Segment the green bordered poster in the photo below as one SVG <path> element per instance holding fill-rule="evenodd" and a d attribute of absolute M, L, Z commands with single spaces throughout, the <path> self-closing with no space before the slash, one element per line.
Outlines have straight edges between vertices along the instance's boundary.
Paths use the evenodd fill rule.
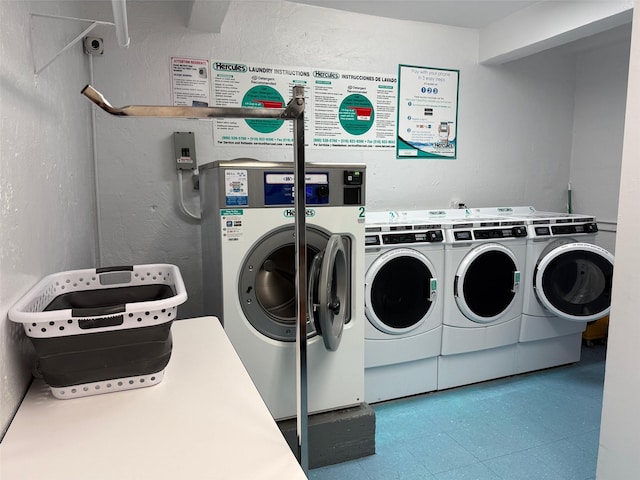
<path fill-rule="evenodd" d="M 457 122 L 459 79 L 459 70 L 455 70 L 403 65 L 399 65 L 398 81 L 399 81 L 397 119 L 396 158 L 456 159 L 457 147 Z"/>
<path fill-rule="evenodd" d="M 305 90 L 305 110 L 304 114 L 305 142 L 307 148 L 395 151 L 395 128 L 397 97 L 397 78 L 396 74 L 372 73 L 250 63 L 216 60 L 211 60 L 212 105 L 216 107 L 283 108 L 289 100 L 294 86 L 303 86 Z M 215 146 L 266 147 L 290 147 L 293 142 L 293 123 L 278 119 L 256 119 L 214 118 L 213 124 Z"/>

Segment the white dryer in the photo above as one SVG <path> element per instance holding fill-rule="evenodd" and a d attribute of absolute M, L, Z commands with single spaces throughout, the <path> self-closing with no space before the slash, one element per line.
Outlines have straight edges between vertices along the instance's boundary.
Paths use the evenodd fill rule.
<path fill-rule="evenodd" d="M 438 358 L 441 349 L 443 300 L 440 283 L 444 274 L 444 254 L 442 224 L 427 219 L 421 220 L 422 212 L 368 212 L 366 217 L 365 292 L 365 400 L 371 403 L 437 390 Z"/>
<path fill-rule="evenodd" d="M 524 299 L 522 324 L 516 356 L 516 372 L 521 373 L 580 361 L 582 334 L 588 322 L 597 320 L 607 315 L 610 309 L 614 259 L 611 253 L 595 244 L 595 240 L 598 229 L 595 217 L 586 215 L 536 211 L 533 207 L 501 207 L 500 211 L 515 218 L 525 219 L 528 231 L 527 252 L 527 271 L 523 277 Z"/>
<path fill-rule="evenodd" d="M 526 258 L 526 227 L 522 220 L 477 215 L 466 209 L 467 218 L 444 221 L 445 243 L 445 275 L 442 353 L 439 361 L 438 390 L 511 375 L 515 372 L 516 345 L 519 339 L 523 302 L 523 291 L 520 285 Z"/>
<path fill-rule="evenodd" d="M 296 416 L 296 304 L 293 179 L 294 167 L 292 163 L 275 163 L 242 159 L 213 162 L 201 167 L 202 236 L 205 312 L 220 317 L 227 334 L 274 418 L 278 420 Z M 306 164 L 306 224 L 309 297 L 308 305 L 316 308 L 308 312 L 307 366 L 308 406 L 309 413 L 333 410 L 364 402 L 364 227 L 365 169 L 364 165 L 324 164 Z M 212 369 L 225 367 L 217 364 Z"/>

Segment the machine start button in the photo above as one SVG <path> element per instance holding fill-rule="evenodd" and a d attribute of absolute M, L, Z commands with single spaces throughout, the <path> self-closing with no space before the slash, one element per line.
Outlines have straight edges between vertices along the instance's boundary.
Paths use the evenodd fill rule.
<path fill-rule="evenodd" d="M 363 171 L 344 171 L 344 185 L 362 185 L 363 177 Z"/>

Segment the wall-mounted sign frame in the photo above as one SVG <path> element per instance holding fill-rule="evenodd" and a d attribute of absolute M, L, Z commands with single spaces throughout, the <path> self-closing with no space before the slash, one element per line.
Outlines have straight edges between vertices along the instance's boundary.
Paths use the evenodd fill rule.
<path fill-rule="evenodd" d="M 211 106 L 227 108 L 240 106 L 250 108 L 276 108 L 281 106 L 293 86 L 304 86 L 306 95 L 304 123 L 308 141 L 305 147 L 312 149 L 339 149 L 381 151 L 394 151 L 396 134 L 397 76 L 393 74 L 373 73 L 269 64 L 260 64 L 214 59 L 211 63 Z M 266 119 L 215 118 L 213 122 L 214 144 L 218 146 L 247 147 L 288 147 L 292 145 L 293 137 L 290 124 L 281 120 Z"/>
<path fill-rule="evenodd" d="M 445 69 L 405 65 L 399 65 L 398 79 L 399 83 L 397 115 L 396 158 L 457 159 L 457 149 L 459 70 Z"/>
<path fill-rule="evenodd" d="M 184 57 L 171 57 L 171 84 L 172 106 L 183 106 L 206 107 L 210 106 L 210 93 L 209 60 Z"/>

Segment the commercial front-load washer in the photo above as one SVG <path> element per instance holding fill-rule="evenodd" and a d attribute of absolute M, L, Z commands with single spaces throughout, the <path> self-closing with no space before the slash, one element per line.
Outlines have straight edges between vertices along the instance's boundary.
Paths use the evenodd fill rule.
<path fill-rule="evenodd" d="M 442 224 L 430 220 L 420 212 L 368 212 L 366 217 L 365 288 L 365 400 L 371 403 L 437 390 L 437 363 L 441 348 L 443 300 L 441 285 L 444 273 L 444 254 Z"/>
<path fill-rule="evenodd" d="M 614 258 L 611 253 L 595 244 L 598 229 L 595 217 L 587 215 L 537 211 L 532 207 L 498 207 L 499 214 L 525 220 L 528 230 L 527 253 L 527 269 L 522 281 L 524 292 L 523 316 L 516 357 L 516 372 L 521 373 L 580 361 L 582 334 L 588 322 L 597 320 L 607 315 L 610 308 Z"/>
<path fill-rule="evenodd" d="M 294 221 L 294 164 L 240 159 L 214 162 L 201 166 L 202 239 L 205 312 L 219 317 L 228 336 L 274 418 L 278 420 L 296 416 L 296 305 Z M 308 413 L 333 410 L 358 404 L 364 401 L 364 231 L 365 165 L 308 163 L 306 167 L 306 227 L 309 298 L 307 354 Z M 225 367 L 217 364 L 212 369 Z"/>
<path fill-rule="evenodd" d="M 438 364 L 438 390 L 511 375 L 515 372 L 516 345 L 519 337 L 523 302 L 523 292 L 520 285 L 526 258 L 526 228 L 523 221 L 496 217 L 477 216 L 466 209 L 467 218 L 449 220 L 444 219 L 445 245 L 445 278 L 442 352 Z"/>

